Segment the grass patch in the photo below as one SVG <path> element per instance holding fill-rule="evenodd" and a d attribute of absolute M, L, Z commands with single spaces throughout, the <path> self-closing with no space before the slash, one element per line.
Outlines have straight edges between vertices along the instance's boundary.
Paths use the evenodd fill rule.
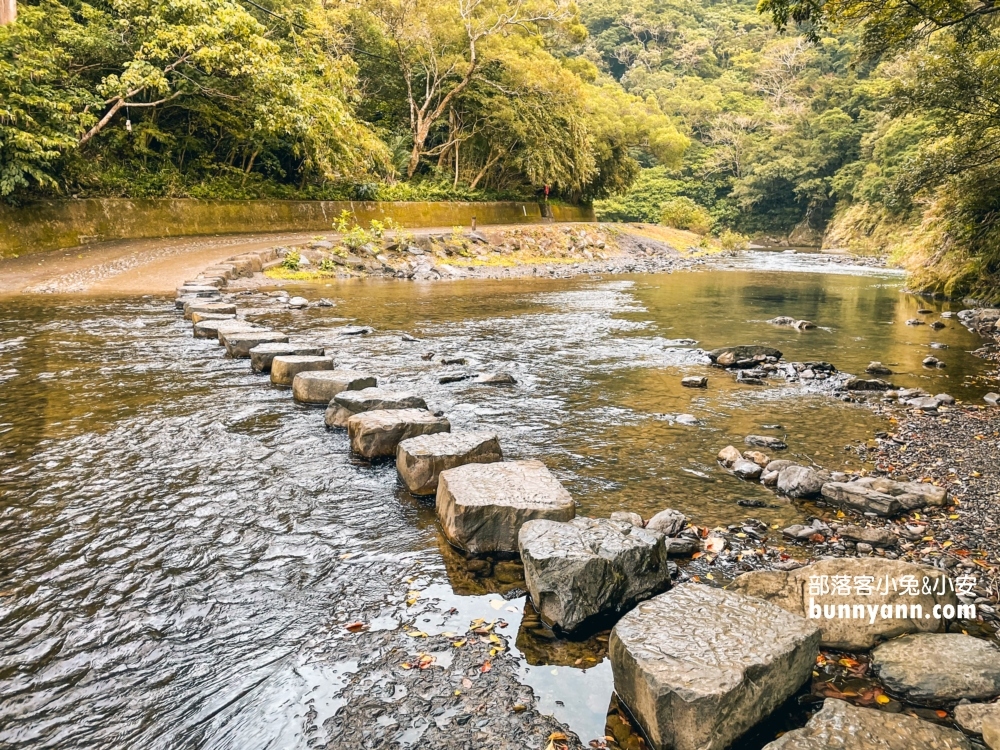
<path fill-rule="evenodd" d="M 275 266 L 264 271 L 263 275 L 268 278 L 276 280 L 293 281 L 309 281 L 336 278 L 337 274 L 333 272 L 314 270 L 293 270 L 280 266 Z"/>

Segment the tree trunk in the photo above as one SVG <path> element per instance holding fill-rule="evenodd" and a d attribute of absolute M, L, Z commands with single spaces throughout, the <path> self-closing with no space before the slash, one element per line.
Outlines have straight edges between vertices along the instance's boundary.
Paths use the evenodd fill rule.
<path fill-rule="evenodd" d="M 12 23 L 15 21 L 17 14 L 17 9 L 16 0 L 0 0 L 0 25 L 4 25 Z"/>

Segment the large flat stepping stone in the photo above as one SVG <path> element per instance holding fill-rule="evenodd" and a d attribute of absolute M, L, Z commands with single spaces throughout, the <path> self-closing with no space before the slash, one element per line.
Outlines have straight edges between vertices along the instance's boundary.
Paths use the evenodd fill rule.
<path fill-rule="evenodd" d="M 755 571 L 742 574 L 730 584 L 729 589 L 765 600 L 787 611 L 809 619 L 822 630 L 822 647 L 848 651 L 867 650 L 884 640 L 906 634 L 939 630 L 945 624 L 941 612 L 934 617 L 935 605 L 958 605 L 947 573 L 935 568 L 902 561 L 874 557 L 826 559 L 792 571 Z M 892 617 L 882 617 L 881 612 L 884 606 L 892 607 Z M 896 617 L 900 606 L 906 607 L 907 616 Z M 930 592 L 924 593 L 925 578 Z M 919 612 L 911 609 L 911 605 L 918 605 Z"/>
<path fill-rule="evenodd" d="M 291 387 L 295 378 L 299 375 L 315 371 L 332 371 L 334 366 L 332 358 L 320 355 L 278 355 L 273 358 L 271 366 L 270 379 L 272 384 L 282 387 Z"/>
<path fill-rule="evenodd" d="M 325 352 L 323 347 L 310 344 L 278 343 L 259 344 L 250 351 L 251 371 L 257 373 L 270 373 L 272 362 L 275 357 L 283 355 L 317 356 L 323 356 Z"/>
<path fill-rule="evenodd" d="M 262 330 L 257 326 L 251 323 L 241 320 L 229 320 L 203 320 L 198 322 L 193 325 L 193 334 L 195 338 L 202 338 L 215 339 L 222 345 L 222 334 L 239 331 Z"/>
<path fill-rule="evenodd" d="M 436 511 L 446 537 L 455 546 L 475 554 L 494 552 L 516 554 L 518 535 L 523 524 L 534 519 L 568 521 L 575 517 L 575 504 L 570 494 L 539 460 L 524 460 L 486 464 L 470 464 L 445 471 L 440 474 L 436 502 Z"/>
<path fill-rule="evenodd" d="M 363 412 L 379 410 L 416 409 L 426 410 L 428 408 L 424 399 L 412 393 L 362 385 L 362 379 L 353 380 L 350 386 L 334 396 L 325 414 L 325 422 L 328 427 L 346 428 L 350 417 Z"/>
<path fill-rule="evenodd" d="M 535 607 L 546 623 L 566 631 L 572 631 L 600 616 L 626 611 L 640 601 L 669 589 L 671 579 L 665 535 L 644 529 L 626 521 L 578 517 L 568 522 L 530 520 L 521 527 L 518 540 L 526 583 Z"/>
<path fill-rule="evenodd" d="M 1000 695 L 1000 650 L 989 641 L 958 633 L 921 633 L 905 636 L 882 644 L 872 652 L 872 665 L 889 692 L 915 704 L 935 707 L 950 705 L 964 698 L 973 701 L 988 700 Z"/>
<path fill-rule="evenodd" d="M 418 495 L 432 495 L 436 493 L 440 472 L 470 463 L 491 463 L 504 460 L 497 434 L 489 432 L 459 431 L 420 436 L 402 441 L 397 447 L 396 464 L 398 475 L 411 494 Z"/>
<path fill-rule="evenodd" d="M 190 320 L 194 313 L 208 313 L 227 314 L 236 315 L 236 305 L 231 303 L 217 302 L 189 302 L 184 307 L 184 318 Z"/>
<path fill-rule="evenodd" d="M 366 373 L 348 370 L 333 370 L 328 372 L 304 372 L 296 376 L 293 382 L 293 395 L 296 400 L 304 403 L 328 406 L 335 396 L 348 389 L 360 389 L 374 386 L 377 381 L 375 377 Z"/>
<path fill-rule="evenodd" d="M 227 355 L 233 358 L 249 358 L 249 350 L 263 343 L 288 343 L 288 335 L 277 331 L 264 329 L 233 331 L 220 329 L 219 337 L 226 349 Z"/>
<path fill-rule="evenodd" d="M 235 320 L 235 314 L 206 313 L 198 312 L 193 312 L 190 317 L 192 324 L 196 324 L 205 320 Z"/>
<path fill-rule="evenodd" d="M 929 506 L 943 506 L 947 500 L 947 490 L 927 483 L 913 482 L 898 482 L 886 478 L 866 477 L 852 482 L 829 482 L 823 485 L 821 490 L 823 499 L 832 504 L 861 513 L 870 512 L 887 517 Z"/>
<path fill-rule="evenodd" d="M 813 624 L 774 605 L 735 592 L 687 582 L 636 607 L 618 622 L 611 633 L 609 648 L 616 693 L 639 722 L 655 750 L 723 750 L 780 705 L 810 678 L 818 652 L 820 633 Z"/>
<path fill-rule="evenodd" d="M 414 409 L 401 409 L 399 410 L 378 410 L 366 412 L 352 416 L 348 421 L 347 427 L 352 451 L 360 456 L 371 459 L 381 457 L 394 456 L 400 442 L 417 436 L 450 431 L 450 422 L 442 417 L 438 417 L 428 410 Z"/>
<path fill-rule="evenodd" d="M 842 700 L 827 698 L 820 711 L 811 718 L 805 727 L 791 731 L 765 746 L 764 750 L 828 750 L 839 748 L 846 750 L 853 748 L 879 750 L 972 750 L 972 745 L 962 733 L 913 716 L 897 713 L 893 714 L 875 709 L 857 707 Z"/>

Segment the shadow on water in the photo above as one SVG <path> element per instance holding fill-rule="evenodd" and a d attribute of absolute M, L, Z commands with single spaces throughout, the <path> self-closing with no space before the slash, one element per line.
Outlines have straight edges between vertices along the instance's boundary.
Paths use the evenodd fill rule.
<path fill-rule="evenodd" d="M 399 490 L 392 463 L 369 465 L 350 458 L 345 434 L 324 430 L 321 410 L 301 407 L 211 342 L 193 339 L 169 299 L 24 298 L 0 301 L 0 588 L 0 746 L 15 748 L 307 747 L 304 727 L 336 712 L 338 687 L 357 664 L 338 654 L 338 622 L 363 606 L 378 613 L 377 627 L 397 627 L 404 617 L 399 582 L 420 575 L 428 595 L 453 604 L 465 619 L 502 608 L 516 629 L 523 678 L 539 695 L 540 705 L 587 738 L 603 735 L 612 688 L 604 632 L 581 643 L 554 638 L 527 613 L 518 564 L 493 559 L 477 570 L 439 539 L 431 504 Z M 329 297 L 337 305 L 295 313 L 265 306 L 247 315 L 327 345 L 340 366 L 370 369 L 383 384 L 416 390 L 457 428 L 496 429 L 508 458 L 541 457 L 564 482 L 584 514 L 603 516 L 621 508 L 649 515 L 669 505 L 703 526 L 739 522 L 748 515 L 737 499 L 760 496 L 774 506 L 751 511 L 768 524 L 800 522 L 810 511 L 733 478 L 714 464 L 719 448 L 776 423 L 793 456 L 832 468 L 861 466 L 846 446 L 884 427 L 868 410 L 783 386 L 747 388 L 703 364 L 697 348 L 754 342 L 775 345 L 790 359 L 823 359 L 855 373 L 876 358 L 893 367 L 897 383 L 974 400 L 985 390 L 982 363 L 967 353 L 979 342 L 951 319 L 941 331 L 903 326 L 925 302 L 901 294 L 899 277 L 736 270 L 629 278 L 440 283 L 346 282 L 304 289 L 308 298 Z M 465 356 L 471 370 L 509 370 L 519 383 L 503 390 L 469 381 L 441 385 L 442 364 L 421 354 Z M 806 333 L 772 327 L 763 321 L 778 314 L 812 319 L 821 328 Z M 932 340 L 947 344 L 945 370 L 926 371 L 920 364 Z M 678 381 L 687 374 L 708 374 L 707 391 L 682 389 Z M 344 322 L 374 326 L 369 336 L 338 335 Z M 700 425 L 681 426 L 672 417 L 692 413 Z M 405 343 L 402 331 L 422 339 Z"/>

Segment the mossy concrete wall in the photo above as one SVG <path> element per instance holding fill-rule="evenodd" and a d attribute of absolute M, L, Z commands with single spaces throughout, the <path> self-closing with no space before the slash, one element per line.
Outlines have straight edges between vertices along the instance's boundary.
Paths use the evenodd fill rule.
<path fill-rule="evenodd" d="M 557 221 L 595 221 L 592 208 L 532 202 L 374 202 L 352 201 L 227 201 L 180 199 L 85 199 L 40 201 L 15 208 L 0 205 L 0 257 L 72 247 L 100 241 L 197 235 L 300 231 L 330 232 L 335 219 L 345 210 L 352 213 L 358 223 L 365 225 L 372 219 L 392 219 L 407 228 L 469 226 L 474 216 L 479 225 L 540 222 L 548 218 Z"/>

